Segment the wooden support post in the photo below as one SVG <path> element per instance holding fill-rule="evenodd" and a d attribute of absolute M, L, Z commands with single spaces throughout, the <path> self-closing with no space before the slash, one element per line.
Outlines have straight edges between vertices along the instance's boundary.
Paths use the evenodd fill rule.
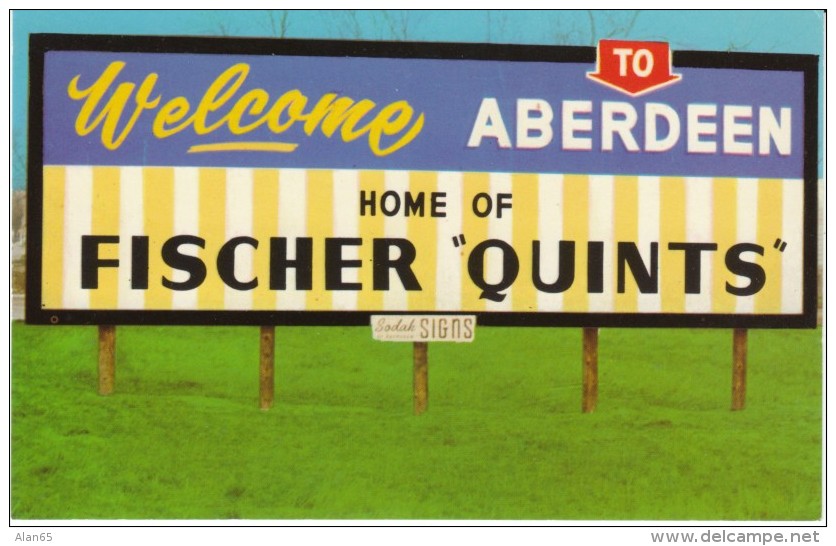
<path fill-rule="evenodd" d="M 98 360 L 98 393 L 105 396 L 112 394 L 114 389 L 115 367 L 115 357 L 116 353 L 115 346 L 116 327 L 113 325 L 99 325 L 98 330 L 98 345 L 99 349 Z"/>
<path fill-rule="evenodd" d="M 267 410 L 272 407 L 274 399 L 275 336 L 275 326 L 262 326 L 260 329 L 260 353 L 259 376 L 259 406 L 261 410 Z"/>
<path fill-rule="evenodd" d="M 734 329 L 733 334 L 733 359 L 732 392 L 732 411 L 738 411 L 744 409 L 745 405 L 746 391 L 747 359 L 747 329 Z"/>
<path fill-rule="evenodd" d="M 413 391 L 414 415 L 420 415 L 426 412 L 428 405 L 428 342 L 413 342 Z"/>
<path fill-rule="evenodd" d="M 598 328 L 583 328 L 583 392 L 582 409 L 583 413 L 591 413 L 595 411 L 597 405 L 598 391 Z"/>

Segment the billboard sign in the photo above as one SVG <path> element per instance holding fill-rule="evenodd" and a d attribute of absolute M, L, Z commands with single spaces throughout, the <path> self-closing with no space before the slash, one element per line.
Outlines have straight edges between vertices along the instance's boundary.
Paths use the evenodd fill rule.
<path fill-rule="evenodd" d="M 670 52 L 666 44 L 609 40 L 597 48 L 195 38 L 32 35 L 31 46 L 27 322 L 83 324 L 368 324 L 373 315 L 473 314 L 482 325 L 811 327 L 815 325 L 817 58 L 799 55 Z"/>

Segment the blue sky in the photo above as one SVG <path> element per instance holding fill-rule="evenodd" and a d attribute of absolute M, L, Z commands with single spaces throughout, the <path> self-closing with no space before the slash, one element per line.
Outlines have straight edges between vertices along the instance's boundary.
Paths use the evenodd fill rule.
<path fill-rule="evenodd" d="M 459 10 L 437 11 L 348 11 L 302 10 L 287 12 L 285 37 L 332 39 L 405 39 L 413 41 L 483 42 L 555 45 L 594 45 L 598 39 L 609 37 L 669 41 L 673 50 L 743 51 L 824 55 L 824 14 L 819 11 L 728 10 L 722 11 L 620 11 L 590 10 L 540 11 Z M 281 22 L 282 12 L 262 10 L 234 11 L 121 11 L 78 10 L 74 11 L 14 11 L 12 17 L 12 70 L 13 136 L 16 150 L 22 150 L 26 131 L 26 103 L 28 79 L 28 36 L 32 33 L 64 33 L 217 36 L 275 36 Z M 22 161 L 14 161 L 13 181 L 14 187 L 24 187 Z"/>

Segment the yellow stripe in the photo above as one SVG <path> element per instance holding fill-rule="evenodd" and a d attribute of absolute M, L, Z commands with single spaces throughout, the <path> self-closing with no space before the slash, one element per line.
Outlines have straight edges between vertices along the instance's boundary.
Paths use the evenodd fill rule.
<path fill-rule="evenodd" d="M 119 235 L 120 171 L 118 167 L 100 167 L 93 167 L 92 223 L 92 234 L 104 236 Z M 118 268 L 108 267 L 100 267 L 98 271 L 98 288 L 90 291 L 90 309 L 116 309 L 118 305 Z M 99 244 L 98 256 L 101 260 L 119 259 L 119 244 Z M 130 241 L 120 241 L 121 244 L 130 244 Z M 120 264 L 120 266 L 129 267 L 129 264 Z"/>
<path fill-rule="evenodd" d="M 661 308 L 663 313 L 683 313 L 685 309 L 684 276 L 684 251 L 668 251 L 668 242 L 686 242 L 686 227 L 685 220 L 686 202 L 685 179 L 677 177 L 663 177 L 660 181 L 660 272 Z"/>
<path fill-rule="evenodd" d="M 573 284 L 564 294 L 564 312 L 585 312 L 588 308 L 589 299 L 587 291 L 587 261 L 588 257 L 587 244 L 589 237 L 589 177 L 584 175 L 566 175 L 564 179 L 563 194 L 564 211 L 563 228 L 563 240 L 575 241 L 575 275 Z"/>
<path fill-rule="evenodd" d="M 537 310 L 537 292 L 533 285 L 531 266 L 533 259 L 532 244 L 534 240 L 538 239 L 539 176 L 535 174 L 512 174 L 513 200 L 513 246 L 517 253 L 520 261 L 520 270 L 518 279 L 515 283 L 512 290 L 513 310 L 519 312 L 533 312 Z"/>
<path fill-rule="evenodd" d="M 436 291 L 437 227 L 438 219 L 430 216 L 431 210 L 431 193 L 437 191 L 437 172 L 416 171 L 410 173 L 410 191 L 415 198 L 423 192 L 424 196 L 424 213 L 422 217 L 411 216 L 407 218 L 407 239 L 416 247 L 416 258 L 412 265 L 413 270 L 422 289 L 418 291 L 407 291 L 408 303 L 408 310 L 413 311 L 429 311 L 434 310 L 436 301 Z"/>
<path fill-rule="evenodd" d="M 258 285 L 253 292 L 253 308 L 263 310 L 275 310 L 277 305 L 277 291 L 271 291 L 269 287 L 270 277 L 270 238 L 278 236 L 278 217 L 279 175 L 278 171 L 273 169 L 255 169 L 253 173 L 253 236 L 259 243 L 259 247 L 255 253 L 253 263 L 254 271 L 258 279 Z"/>
<path fill-rule="evenodd" d="M 782 296 L 782 253 L 773 247 L 775 241 L 782 236 L 783 222 L 782 214 L 783 206 L 783 181 L 779 179 L 760 179 L 758 183 L 758 199 L 757 240 L 760 245 L 764 247 L 764 256 L 757 260 L 763 267 L 766 274 L 766 282 L 762 290 L 755 295 L 755 313 L 780 313 Z M 750 260 L 753 255 L 749 252 L 745 259 Z"/>
<path fill-rule="evenodd" d="M 366 208 L 366 215 L 359 216 L 359 232 L 363 240 L 363 244 L 360 248 L 360 256 L 362 263 L 360 270 L 360 281 L 363 289 L 358 293 L 358 310 L 375 311 L 383 308 L 383 291 L 373 291 L 373 258 L 372 239 L 384 236 L 384 216 L 380 213 L 379 206 L 380 197 L 385 190 L 384 171 L 359 171 L 359 190 L 362 196 L 364 191 L 367 200 L 371 198 L 372 191 L 374 192 L 377 203 L 375 210 L 377 214 L 373 216 L 369 207 Z"/>
<path fill-rule="evenodd" d="M 718 178 L 713 181 L 713 227 L 714 240 L 718 245 L 718 251 L 712 254 L 713 265 L 712 274 L 712 312 L 717 313 L 734 313 L 736 309 L 736 297 L 726 291 L 726 283 L 738 284 L 725 266 L 725 253 L 728 248 L 737 242 L 737 203 L 738 181 L 733 178 Z"/>
<path fill-rule="evenodd" d="M 143 186 L 144 226 L 145 233 L 149 238 L 149 274 L 148 278 L 149 286 L 145 296 L 145 308 L 152 310 L 167 310 L 172 308 L 172 291 L 162 285 L 162 277 L 172 280 L 172 269 L 163 262 L 160 252 L 164 243 L 173 235 L 174 215 L 174 172 L 172 168 L 147 167 L 142 170 Z"/>
<path fill-rule="evenodd" d="M 62 309 L 63 285 L 63 248 L 64 226 L 65 186 L 66 171 L 64 167 L 46 166 L 43 171 L 44 182 L 43 207 L 42 260 L 42 287 L 41 304 L 48 309 Z"/>
<path fill-rule="evenodd" d="M 307 204 L 308 236 L 313 238 L 313 286 L 306 296 L 306 309 L 313 310 L 330 310 L 332 306 L 332 293 L 325 289 L 325 265 L 324 261 L 325 249 L 325 237 L 333 237 L 334 222 L 333 183 L 333 173 L 329 170 L 308 170 L 307 175 Z"/>
<path fill-rule="evenodd" d="M 615 243 L 611 251 L 613 263 L 613 284 L 616 288 L 614 300 L 615 311 L 627 313 L 636 312 L 638 308 L 638 290 L 629 266 L 624 263 L 625 293 L 618 293 L 617 287 L 618 273 L 619 268 L 617 246 L 617 241 L 638 242 L 638 178 L 631 176 L 615 177 L 614 183 Z M 647 256 L 648 249 L 638 247 L 643 256 Z M 650 267 L 650 262 L 646 261 L 646 266 Z"/>
<path fill-rule="evenodd" d="M 473 312 L 484 311 L 486 307 L 484 299 L 478 299 L 482 291 L 471 281 L 468 271 L 468 257 L 476 245 L 488 239 L 488 224 L 490 216 L 479 218 L 473 211 L 473 202 L 476 195 L 480 193 L 490 193 L 490 182 L 488 173 L 477 173 L 467 172 L 462 175 L 462 232 L 465 236 L 466 248 L 462 254 L 461 272 L 462 292 L 462 310 Z M 486 202 L 482 201 L 481 205 L 483 210 Z"/>
<path fill-rule="evenodd" d="M 217 272 L 217 255 L 226 238 L 225 219 L 226 185 L 226 170 L 221 168 L 200 168 L 199 173 L 199 224 L 198 228 L 199 236 L 205 240 L 205 248 L 200 250 L 198 254 L 207 266 L 207 277 L 198 290 L 198 308 L 202 310 L 222 310 L 225 304 L 224 291 L 224 285 Z"/>

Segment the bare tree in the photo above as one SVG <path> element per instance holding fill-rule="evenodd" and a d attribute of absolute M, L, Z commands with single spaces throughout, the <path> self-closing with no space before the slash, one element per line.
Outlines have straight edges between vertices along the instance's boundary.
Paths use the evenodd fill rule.
<path fill-rule="evenodd" d="M 497 42 L 502 42 L 507 40 L 508 17 L 506 12 L 503 10 L 485 10 L 486 26 L 486 40 L 488 43 Z"/>
<path fill-rule="evenodd" d="M 27 144 L 24 131 L 18 128 L 13 131 L 11 156 L 12 163 L 12 190 L 10 194 L 10 239 L 12 258 L 11 270 L 12 280 L 12 290 L 16 295 L 25 292 L 26 230 L 26 200 L 27 194 L 25 190 L 27 177 L 27 161 L 26 148 Z M 19 189 L 22 185 L 23 189 Z"/>
<path fill-rule="evenodd" d="M 589 45 L 595 45 L 601 39 L 616 38 L 627 37 L 633 29 L 641 10 L 623 11 L 599 10 L 587 10 L 587 15 L 589 20 L 590 38 Z"/>
<path fill-rule="evenodd" d="M 264 10 L 264 17 L 258 19 L 260 24 L 253 27 L 246 27 L 256 29 L 256 34 L 259 34 L 271 37 L 282 38 L 286 37 L 288 31 L 290 19 L 290 10 Z M 207 30 L 208 33 L 225 37 L 239 35 L 235 26 L 228 18 L 214 14 L 212 27 Z"/>
<path fill-rule="evenodd" d="M 333 13 L 332 18 L 332 26 L 334 30 L 340 37 L 345 38 L 358 40 L 366 37 L 363 26 L 358 15 L 358 10 L 338 10 Z"/>
<path fill-rule="evenodd" d="M 411 30 L 418 21 L 419 14 L 416 14 L 408 10 L 383 10 L 381 15 L 389 33 L 389 38 L 398 41 L 407 41 L 411 36 Z"/>
<path fill-rule="evenodd" d="M 26 191 L 16 190 L 12 192 L 12 199 L 11 236 L 12 243 L 25 243 L 26 215 Z"/>
<path fill-rule="evenodd" d="M 727 47 L 727 52 L 748 51 L 754 39 L 752 36 L 747 39 L 734 39 L 730 40 Z"/>
<path fill-rule="evenodd" d="M 18 128 L 14 132 L 12 142 L 12 178 L 13 182 L 22 181 L 24 186 L 26 179 L 27 157 L 26 148 L 27 144 L 24 132 Z"/>
<path fill-rule="evenodd" d="M 331 14 L 331 24 L 335 33 L 344 38 L 359 40 L 364 39 L 370 39 L 403 41 L 413 38 L 414 28 L 420 23 L 421 15 L 409 10 L 379 10 L 375 11 L 337 10 Z"/>
<path fill-rule="evenodd" d="M 208 32 L 224 37 L 232 36 L 234 33 L 234 26 L 230 23 L 228 19 L 222 18 L 217 18 L 215 25 L 213 29 Z"/>

